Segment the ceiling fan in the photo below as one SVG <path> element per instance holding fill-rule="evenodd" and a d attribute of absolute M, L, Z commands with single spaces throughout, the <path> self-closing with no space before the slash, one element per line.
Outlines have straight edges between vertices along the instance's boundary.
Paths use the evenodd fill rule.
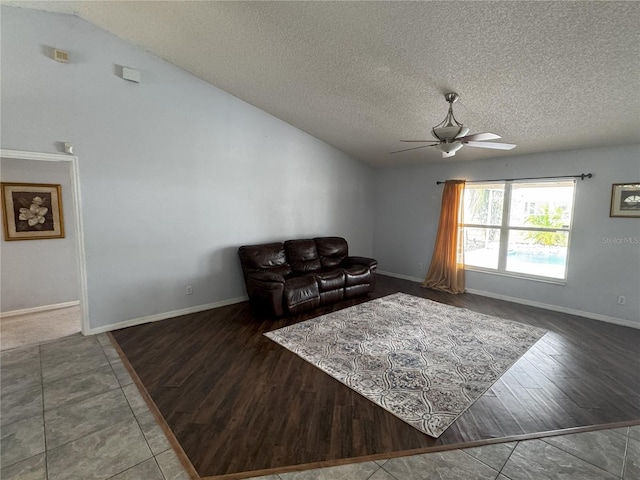
<path fill-rule="evenodd" d="M 432 128 L 432 134 L 437 139 L 436 143 L 432 140 L 401 140 L 402 142 L 419 143 L 434 142 L 427 145 L 390 152 L 392 154 L 413 150 L 434 146 L 442 152 L 442 157 L 445 158 L 451 157 L 465 145 L 475 147 L 504 150 L 511 150 L 517 146 L 513 144 L 490 142 L 485 142 L 488 140 L 493 140 L 501 138 L 500 136 L 492 133 L 480 133 L 468 135 L 469 129 L 455 119 L 452 108 L 453 104 L 459 99 L 459 95 L 454 92 L 445 94 L 445 99 L 449 104 L 448 114 L 442 122 Z"/>

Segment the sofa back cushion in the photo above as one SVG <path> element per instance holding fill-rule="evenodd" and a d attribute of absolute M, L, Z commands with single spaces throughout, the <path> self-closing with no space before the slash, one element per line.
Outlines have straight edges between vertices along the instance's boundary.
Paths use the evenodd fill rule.
<path fill-rule="evenodd" d="M 314 271 L 320 269 L 321 265 L 315 241 L 312 239 L 301 239 L 299 240 L 289 240 L 284 243 L 287 259 L 294 273 L 301 273 Z"/>
<path fill-rule="evenodd" d="M 256 271 L 266 271 L 284 276 L 291 274 L 292 270 L 287 260 L 283 243 L 274 243 L 258 245 L 243 246 L 239 248 L 239 255 L 243 269 L 245 273 Z"/>
<path fill-rule="evenodd" d="M 322 268 L 328 268 L 335 267 L 341 264 L 348 255 L 348 245 L 346 240 L 341 237 L 321 237 L 313 239 L 316 244 Z"/>

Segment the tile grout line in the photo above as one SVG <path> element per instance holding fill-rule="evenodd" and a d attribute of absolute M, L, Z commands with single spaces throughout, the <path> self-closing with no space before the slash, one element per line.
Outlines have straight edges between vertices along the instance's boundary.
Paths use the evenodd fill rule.
<path fill-rule="evenodd" d="M 128 397 L 124 391 L 124 387 L 120 384 L 113 366 L 112 360 L 107 356 L 104 345 L 98 341 L 99 344 L 109 363 L 112 372 L 118 383 L 118 387 L 123 395 L 132 414 L 143 436 L 151 454 L 151 457 L 116 474 L 109 478 L 112 478 L 134 468 L 151 459 L 153 460 L 164 480 L 168 480 L 157 461 L 157 459 L 141 426 L 137 416 L 134 412 Z"/>
<path fill-rule="evenodd" d="M 478 447 L 460 448 L 452 451 L 452 452 L 459 451 L 470 457 L 472 459 L 492 469 L 493 470 L 498 472 L 498 476 L 500 474 L 502 469 L 515 449 L 515 446 L 514 446 L 509 455 L 499 470 L 480 459 L 475 457 L 467 452 L 468 449 L 477 448 L 481 448 L 483 447 Z M 495 445 L 503 445 L 511 442 L 506 442 L 504 443 L 493 444 Z M 518 441 L 516 445 L 517 446 Z"/>
<path fill-rule="evenodd" d="M 378 468 L 369 476 L 364 480 L 371 480 L 371 479 L 381 468 L 381 466 L 376 464 Z"/>
<path fill-rule="evenodd" d="M 378 471 L 383 470 L 384 472 L 395 480 L 398 480 L 396 476 L 392 474 L 384 468 L 384 465 L 380 466 Z M 398 457 L 401 458 L 403 457 Z M 386 466 L 386 461 L 385 464 Z"/>
<path fill-rule="evenodd" d="M 130 401 L 125 392 L 123 385 L 121 385 L 120 381 L 117 377 L 116 373 L 113 367 L 113 363 L 107 355 L 107 360 L 112 371 L 118 382 L 119 388 L 120 389 L 135 420 L 149 449 L 151 456 L 150 458 L 153 460 L 164 480 L 167 480 L 167 478 L 157 459 L 157 455 L 153 451 L 138 419 L 131 405 Z M 105 347 L 102 343 L 98 342 L 102 349 L 106 357 Z M 131 384 L 135 385 L 135 382 Z M 121 472 L 115 475 L 119 475 Z M 133 468 L 136 466 L 131 467 L 129 468 Z M 143 461 L 150 460 L 147 459 Z M 113 346 L 114 345 L 108 345 Z M 117 354 L 117 349 L 116 352 Z M 155 417 L 154 420 L 155 422 Z M 164 452 L 159 452 L 162 453 Z M 144 462 L 139 462 L 142 463 Z"/>
<path fill-rule="evenodd" d="M 146 436 L 135 413 L 120 381 L 113 367 L 113 362 L 106 354 L 104 345 L 98 341 L 101 348 L 107 359 L 112 372 L 116 378 L 116 380 L 118 383 L 118 387 L 124 397 L 137 425 L 141 432 L 147 446 L 151 454 L 151 457 L 158 468 L 162 477 L 166 480 L 166 477 L 162 469 L 158 463 L 156 456 L 150 446 Z M 129 468 L 128 470 L 148 460 L 147 459 L 138 464 Z M 115 475 L 118 475 L 127 470 L 122 471 Z"/>
<path fill-rule="evenodd" d="M 156 455 L 153 450 L 146 436 L 138 418 L 133 408 L 129 399 L 126 394 L 122 385 L 120 385 L 120 389 L 134 418 L 141 432 L 147 446 L 151 454 L 151 458 L 153 459 L 159 470 L 164 479 L 166 480 L 166 477 L 164 473 L 157 460 Z M 101 346 L 104 353 L 104 345 Z M 109 361 L 111 367 L 111 360 L 107 357 Z M 135 386 L 135 383 L 131 384 Z M 147 461 L 147 459 L 143 461 Z M 113 366 L 112 369 L 113 371 Z M 115 376 L 115 371 L 114 374 Z M 136 388 L 137 390 L 137 385 Z M 154 420 L 155 422 L 155 417 Z M 142 463 L 144 462 L 139 462 Z"/>
<path fill-rule="evenodd" d="M 578 460 L 598 469 L 610 475 L 618 476 L 612 473 L 597 465 L 588 460 L 583 459 L 572 453 L 562 448 L 547 442 L 545 438 L 539 439 L 548 445 L 557 449 L 565 453 L 570 455 Z M 625 455 L 626 453 L 626 445 L 628 442 L 628 438 L 625 446 Z M 624 468 L 624 457 L 623 459 L 623 470 Z M 609 431 L 607 429 L 600 431 Z M 552 436 L 547 438 L 553 438 Z M 621 476 L 618 478 L 622 478 Z"/>
<path fill-rule="evenodd" d="M 522 441 L 517 441 L 507 458 L 498 472 L 498 476 L 495 478 L 497 478 L 501 475 L 509 479 L 510 480 L 511 477 L 509 477 L 505 474 L 503 472 L 504 469 L 513 455 L 515 451 L 518 446 Z"/>
<path fill-rule="evenodd" d="M 43 433 L 44 449 L 45 471 L 45 478 L 48 480 L 49 478 L 48 463 L 48 452 L 49 450 L 47 446 L 47 433 L 45 411 L 44 388 L 44 378 L 43 367 L 42 354 L 41 343 L 37 344 L 39 361 L 40 373 L 40 381 L 42 401 L 42 417 Z"/>
<path fill-rule="evenodd" d="M 168 480 L 165 474 L 157 460 L 157 456 L 153 455 L 155 456 L 152 457 L 162 476 L 165 480 Z"/>
<path fill-rule="evenodd" d="M 105 480 L 110 480 L 124 473 L 125 472 L 129 471 L 150 460 L 150 458 L 142 461 L 135 465 L 133 465 L 115 474 L 107 479 Z M 162 471 L 159 467 L 159 465 L 158 464 L 158 468 L 162 475 L 164 480 L 167 480 Z M 155 457 L 150 457 L 154 458 L 155 461 Z M 157 466 L 157 461 L 156 464 Z"/>
<path fill-rule="evenodd" d="M 622 471 L 621 472 L 620 479 L 624 479 L 627 463 L 627 458 L 629 449 L 629 445 L 631 440 L 630 434 L 631 432 L 629 427 L 627 431 L 629 435 L 627 435 L 625 447 L 625 451 L 623 457 Z"/>

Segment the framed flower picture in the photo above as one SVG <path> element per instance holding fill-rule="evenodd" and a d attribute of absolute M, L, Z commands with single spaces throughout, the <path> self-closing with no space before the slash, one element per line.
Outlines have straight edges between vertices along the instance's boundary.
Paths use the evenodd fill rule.
<path fill-rule="evenodd" d="M 2 190 L 2 206 L 5 241 L 65 238 L 64 230 L 61 186 L 53 184 L 9 183 L 2 182 L 1 186 Z"/>
<path fill-rule="evenodd" d="M 631 217 L 640 218 L 640 182 L 624 184 L 613 184 L 612 191 L 610 217 Z"/>

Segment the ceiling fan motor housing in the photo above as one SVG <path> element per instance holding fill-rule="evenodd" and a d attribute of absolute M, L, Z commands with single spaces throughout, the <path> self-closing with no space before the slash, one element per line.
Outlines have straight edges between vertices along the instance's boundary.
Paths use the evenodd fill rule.
<path fill-rule="evenodd" d="M 464 127 L 461 123 L 456 120 L 453 114 L 452 105 L 459 99 L 459 95 L 456 92 L 446 93 L 445 98 L 449 105 L 449 109 L 446 117 L 441 123 L 432 128 L 432 133 L 439 141 L 447 143 L 452 143 L 457 138 L 465 136 L 469 132 L 469 128 Z"/>
<path fill-rule="evenodd" d="M 451 143 L 457 138 L 465 136 L 469 132 L 469 128 L 465 127 L 461 124 L 457 125 L 447 125 L 440 127 L 434 127 L 432 130 L 432 134 L 439 140 L 446 143 Z"/>

